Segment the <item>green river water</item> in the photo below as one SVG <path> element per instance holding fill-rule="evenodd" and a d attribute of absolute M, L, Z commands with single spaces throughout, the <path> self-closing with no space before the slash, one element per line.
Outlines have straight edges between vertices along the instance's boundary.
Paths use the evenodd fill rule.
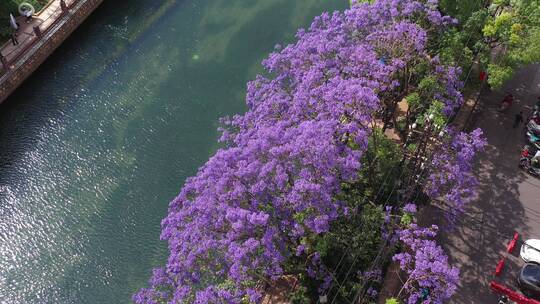
<path fill-rule="evenodd" d="M 243 112 L 246 82 L 261 71 L 260 62 L 273 48 L 274 44 L 292 41 L 296 28 L 308 25 L 312 18 L 325 10 L 343 9 L 348 0 L 107 0 L 102 5 L 27 82 L 0 107 L 0 304 L 52 303 L 59 304 L 130 303 L 130 297 L 139 288 L 145 286 L 152 267 L 165 263 L 167 252 L 165 242 L 159 241 L 160 221 L 165 216 L 169 201 L 177 195 L 186 177 L 193 175 L 216 149 L 218 117 Z"/>

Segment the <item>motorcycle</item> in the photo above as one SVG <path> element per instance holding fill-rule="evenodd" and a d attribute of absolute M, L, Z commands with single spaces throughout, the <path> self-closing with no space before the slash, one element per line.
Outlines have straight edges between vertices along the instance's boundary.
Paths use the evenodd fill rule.
<path fill-rule="evenodd" d="M 538 161 L 533 162 L 534 154 L 535 156 L 536 151 L 532 152 L 529 146 L 525 146 L 522 151 L 521 156 L 520 162 L 519 163 L 519 167 L 528 173 L 536 177 L 540 177 L 540 162 Z"/>
<path fill-rule="evenodd" d="M 535 114 L 537 114 L 532 116 L 527 124 L 527 131 L 532 133 L 536 135 L 540 135 L 540 114 L 539 116 L 535 111 Z"/>
<path fill-rule="evenodd" d="M 527 137 L 527 140 L 536 150 L 540 150 L 540 136 L 531 131 L 528 130 L 526 133 Z"/>

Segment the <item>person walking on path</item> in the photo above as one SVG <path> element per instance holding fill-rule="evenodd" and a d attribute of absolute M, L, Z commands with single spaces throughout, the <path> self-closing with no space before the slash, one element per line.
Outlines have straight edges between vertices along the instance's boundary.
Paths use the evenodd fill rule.
<path fill-rule="evenodd" d="M 19 43 L 18 41 L 15 33 L 12 33 L 11 36 L 11 40 L 14 46 L 18 45 Z"/>
<path fill-rule="evenodd" d="M 32 11 L 30 10 L 25 10 L 22 15 L 25 17 L 26 17 L 26 22 L 27 24 L 31 22 L 32 20 L 33 14 L 32 16 Z"/>
<path fill-rule="evenodd" d="M 515 115 L 515 118 L 513 127 L 514 129 L 518 127 L 523 121 L 523 113 L 521 110 L 519 113 Z"/>

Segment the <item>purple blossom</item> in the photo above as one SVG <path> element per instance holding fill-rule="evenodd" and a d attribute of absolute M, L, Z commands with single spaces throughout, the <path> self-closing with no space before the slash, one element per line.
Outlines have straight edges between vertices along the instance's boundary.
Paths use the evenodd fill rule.
<path fill-rule="evenodd" d="M 370 286 L 366 292 L 367 296 L 371 298 L 376 299 L 378 295 L 378 291 L 375 289 L 371 287 Z"/>
<path fill-rule="evenodd" d="M 477 180 L 472 171 L 475 158 L 478 152 L 482 151 L 487 143 L 480 129 L 476 129 L 469 134 L 451 131 L 449 136 L 440 143 L 439 151 L 446 151 L 442 153 L 435 154 L 432 163 L 433 170 L 429 175 L 426 189 L 429 196 L 436 199 L 441 199 L 450 205 L 450 215 L 454 216 L 463 211 L 466 204 L 476 198 Z"/>
<path fill-rule="evenodd" d="M 417 208 L 416 204 L 410 203 L 406 204 L 405 205 L 403 208 L 403 211 L 407 213 L 413 214 L 417 212 Z"/>
<path fill-rule="evenodd" d="M 403 287 L 407 294 L 409 304 L 415 304 L 422 300 L 422 303 L 429 303 L 442 304 L 456 292 L 459 279 L 459 270 L 455 267 L 449 265 L 447 256 L 442 249 L 433 239 L 436 235 L 437 227 L 425 228 L 418 227 L 416 224 L 411 224 L 409 228 L 400 231 L 399 236 L 405 247 L 403 252 L 396 254 L 393 259 L 399 262 L 401 269 L 407 273 L 408 277 Z M 426 298 L 422 298 L 422 293 L 423 289 L 430 290 Z"/>
<path fill-rule="evenodd" d="M 167 241 L 170 253 L 166 267 L 154 271 L 149 288 L 142 289 L 132 298 L 138 304 L 169 303 L 239 303 L 246 300 L 255 304 L 261 296 L 256 283 L 263 278 L 274 280 L 284 275 L 284 264 L 294 255 L 306 258 L 307 274 L 320 281 L 319 292 L 325 292 L 330 285 L 331 277 L 317 252 L 309 252 L 302 242 L 305 237 L 328 232 L 331 223 L 348 212 L 343 203 L 335 199 L 340 194 L 342 183 L 355 181 L 362 166 L 360 161 L 367 148 L 372 116 L 383 106 L 378 96 L 395 94 L 401 85 L 395 76 L 405 68 L 429 57 L 426 49 L 428 31 L 415 23 L 423 19 L 430 30 L 442 27 L 446 17 L 440 15 L 434 2 L 406 0 L 379 0 L 372 4 L 358 3 L 345 12 L 325 13 L 315 18 L 308 30 L 298 30 L 296 43 L 279 48 L 262 62 L 270 77 L 258 76 L 247 85 L 246 103 L 249 110 L 244 114 L 222 119 L 221 140 L 226 146 L 215 153 L 194 177 L 188 178 L 178 197 L 170 203 L 168 215 L 162 222 L 161 238 Z M 434 61 L 429 68 L 440 74 L 439 80 L 445 90 L 437 95 L 450 111 L 461 103 L 459 71 Z M 468 155 L 464 152 L 457 157 L 465 160 Z M 433 186 L 441 178 L 433 177 Z"/>

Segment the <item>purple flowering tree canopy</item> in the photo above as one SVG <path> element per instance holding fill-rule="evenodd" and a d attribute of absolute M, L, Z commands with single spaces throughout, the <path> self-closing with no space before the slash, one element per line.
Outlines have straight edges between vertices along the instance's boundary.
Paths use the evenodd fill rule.
<path fill-rule="evenodd" d="M 449 265 L 448 258 L 443 249 L 438 245 L 434 239 L 436 235 L 437 226 L 433 226 L 429 228 L 421 228 L 416 223 L 412 223 L 406 228 L 398 232 L 399 238 L 403 245 L 403 252 L 393 256 L 394 261 L 399 262 L 401 269 L 407 273 L 408 277 L 401 290 L 400 294 L 405 293 L 408 304 L 427 303 L 442 304 L 447 300 L 456 292 L 459 279 L 459 270 L 455 267 Z"/>
<path fill-rule="evenodd" d="M 450 135 L 440 142 L 435 151 L 431 166 L 432 170 L 427 179 L 426 191 L 429 196 L 434 199 L 440 199 L 450 205 L 450 215 L 456 215 L 464 211 L 465 205 L 477 197 L 477 180 L 473 173 L 473 166 L 477 154 L 483 150 L 487 143 L 480 128 L 469 133 L 457 132 L 450 130 Z"/>
<path fill-rule="evenodd" d="M 328 232 L 331 223 L 346 214 L 345 204 L 338 199 L 343 183 L 355 182 L 362 167 L 361 160 L 367 147 L 372 130 L 370 124 L 377 112 L 387 106 L 384 98 L 406 94 L 401 76 L 406 69 L 420 61 L 428 63 L 428 69 L 439 74 L 440 90 L 432 94 L 451 111 L 461 104 L 460 83 L 456 76 L 459 72 L 430 59 L 426 47 L 428 31 L 418 24 L 426 24 L 430 30 L 447 25 L 452 20 L 438 13 L 436 1 L 380 0 L 372 4 L 357 4 L 344 12 L 326 13 L 316 18 L 308 29 L 298 31 L 296 42 L 272 54 L 262 63 L 272 77 L 259 76 L 248 84 L 246 101 L 248 108 L 246 114 L 224 119 L 221 140 L 225 145 L 195 175 L 187 180 L 178 197 L 170 203 L 168 215 L 162 222 L 162 239 L 168 242 L 170 254 L 165 266 L 154 271 L 148 288 L 141 289 L 133 298 L 137 304 L 170 303 L 255 303 L 259 301 L 264 283 L 269 283 L 285 274 L 284 266 L 294 257 L 306 256 L 307 274 L 321 280 L 322 291 L 329 285 L 327 272 L 317 252 L 302 252 L 312 250 L 306 242 L 307 237 Z M 434 194 L 438 182 L 443 183 L 443 177 L 434 176 L 432 180 Z M 456 148 L 460 151 L 468 148 L 458 142 Z M 423 248 L 411 243 L 411 250 Z M 458 153 L 460 159 L 468 157 Z"/>

